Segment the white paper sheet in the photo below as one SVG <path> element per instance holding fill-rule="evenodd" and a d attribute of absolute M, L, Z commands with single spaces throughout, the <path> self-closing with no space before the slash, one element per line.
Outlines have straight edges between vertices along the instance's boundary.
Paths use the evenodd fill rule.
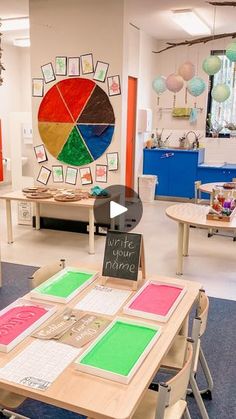
<path fill-rule="evenodd" d="M 94 289 L 87 294 L 75 307 L 76 309 L 91 312 L 102 314 L 113 315 L 118 311 L 125 302 L 132 292 L 130 291 L 101 286 L 97 285 Z"/>
<path fill-rule="evenodd" d="M 17 383 L 22 385 L 40 390 L 46 390 L 56 379 L 62 372 L 78 355 L 81 351 L 81 349 L 75 348 L 58 342 L 52 341 L 35 340 L 25 349 L 2 368 L 0 370 L 0 377 L 8 381 Z"/>

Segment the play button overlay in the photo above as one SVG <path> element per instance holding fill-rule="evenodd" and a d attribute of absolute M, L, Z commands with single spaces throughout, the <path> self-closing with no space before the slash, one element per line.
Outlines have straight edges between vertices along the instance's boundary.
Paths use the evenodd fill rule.
<path fill-rule="evenodd" d="M 139 223 L 142 217 L 143 211 L 143 207 L 142 202 L 137 193 L 132 189 L 123 185 L 111 185 L 103 190 L 104 196 L 97 196 L 95 200 L 94 209 L 95 223 L 99 226 L 117 230 L 129 232 L 135 228 Z"/>
<path fill-rule="evenodd" d="M 125 207 L 113 201 L 110 201 L 110 218 L 112 219 L 128 211 L 128 208 Z"/>

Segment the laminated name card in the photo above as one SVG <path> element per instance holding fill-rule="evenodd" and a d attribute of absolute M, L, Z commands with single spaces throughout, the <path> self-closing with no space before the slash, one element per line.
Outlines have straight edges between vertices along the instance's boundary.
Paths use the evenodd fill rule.
<path fill-rule="evenodd" d="M 122 383 L 128 384 L 160 336 L 161 330 L 160 326 L 137 322 L 122 318 L 116 318 L 103 332 L 75 362 L 78 370 Z"/>
<path fill-rule="evenodd" d="M 23 299 L 19 299 L 12 304 L 8 306 L 4 309 L 0 311 L 0 352 L 8 352 L 12 349 L 26 337 L 30 335 L 37 328 L 53 314 L 55 313 L 57 307 L 45 303 L 33 302 L 29 300 Z"/>
<path fill-rule="evenodd" d="M 130 300 L 128 304 L 124 307 L 123 311 L 127 314 L 144 318 L 165 322 L 168 320 L 185 294 L 186 290 L 185 288 L 178 285 L 169 284 L 164 282 L 148 281 Z"/>
<path fill-rule="evenodd" d="M 98 272 L 70 267 L 66 267 L 54 275 L 35 289 L 30 292 L 32 298 L 43 299 L 62 303 L 66 303 L 72 299 L 97 278 L 99 273 Z"/>

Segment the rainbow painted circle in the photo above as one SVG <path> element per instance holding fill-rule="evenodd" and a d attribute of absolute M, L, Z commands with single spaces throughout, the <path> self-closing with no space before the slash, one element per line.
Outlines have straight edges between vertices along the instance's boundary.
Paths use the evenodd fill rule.
<path fill-rule="evenodd" d="M 77 166 L 81 166 L 92 162 L 100 157 L 104 153 L 111 142 L 114 131 L 115 123 L 115 118 L 113 109 L 109 99 L 105 91 L 98 86 L 94 81 L 83 78 L 64 79 L 55 84 L 45 95 L 40 105 L 38 115 L 38 127 L 41 138 L 48 152 L 58 160 L 67 164 Z"/>

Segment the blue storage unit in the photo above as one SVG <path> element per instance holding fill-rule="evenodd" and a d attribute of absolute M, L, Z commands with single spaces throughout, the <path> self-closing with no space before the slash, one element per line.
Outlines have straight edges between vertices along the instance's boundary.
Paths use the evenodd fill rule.
<path fill-rule="evenodd" d="M 165 196 L 192 198 L 194 197 L 194 181 L 197 180 L 197 175 L 198 165 L 204 162 L 204 149 L 194 150 L 185 150 L 170 148 L 166 149 L 144 149 L 143 169 L 143 173 L 157 175 L 159 184 L 156 190 L 156 195 Z"/>

